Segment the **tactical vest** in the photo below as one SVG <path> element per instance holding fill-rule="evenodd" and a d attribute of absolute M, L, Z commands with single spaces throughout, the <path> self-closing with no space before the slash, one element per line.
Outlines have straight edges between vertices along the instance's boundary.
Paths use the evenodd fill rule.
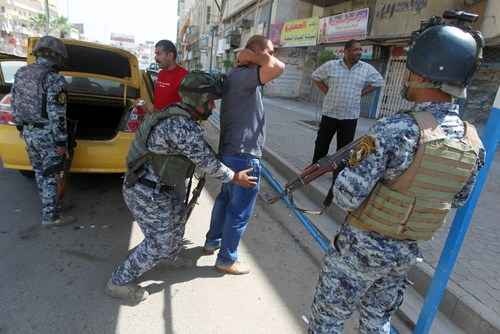
<path fill-rule="evenodd" d="M 460 192 L 471 176 L 476 164 L 481 142 L 474 126 L 464 122 L 465 136 L 461 139 L 449 139 L 439 127 L 432 114 L 428 112 L 412 113 L 420 128 L 420 142 L 413 162 L 408 169 L 399 177 L 394 180 L 379 182 L 364 203 L 359 208 L 348 215 L 347 222 L 358 228 L 377 232 L 385 236 L 402 240 L 430 240 L 433 235 L 444 223 L 456 194 Z"/>
<path fill-rule="evenodd" d="M 48 118 L 47 111 L 47 94 L 46 79 L 49 73 L 53 71 L 53 69 L 45 65 L 35 63 L 23 67 L 18 70 L 15 76 L 15 97 L 14 101 L 15 105 L 14 112 L 14 116 L 17 122 L 21 122 L 25 124 L 40 123 L 46 122 Z"/>
<path fill-rule="evenodd" d="M 159 122 L 174 116 L 181 116 L 191 118 L 191 114 L 177 106 L 172 106 L 163 111 L 148 114 L 137 131 L 135 138 L 131 145 L 127 158 L 127 180 L 132 180 L 127 182 L 129 186 L 133 185 L 141 175 L 142 168 L 146 162 L 150 163 L 155 174 L 159 176 L 160 181 L 159 185 L 171 186 L 181 199 L 187 197 L 196 165 L 189 159 L 180 153 L 164 154 L 158 154 L 150 152 L 147 148 L 147 141 L 152 130 Z"/>

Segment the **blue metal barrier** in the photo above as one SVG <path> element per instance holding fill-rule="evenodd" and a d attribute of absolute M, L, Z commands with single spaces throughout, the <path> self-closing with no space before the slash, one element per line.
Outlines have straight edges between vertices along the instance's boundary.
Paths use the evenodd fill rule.
<path fill-rule="evenodd" d="M 429 334 L 432 323 L 436 315 L 449 279 L 454 267 L 464 239 L 470 224 L 473 213 L 478 201 L 483 187 L 486 182 L 488 174 L 493 162 L 496 152 L 497 145 L 500 139 L 500 89 L 499 89 L 492 109 L 482 137 L 486 152 L 486 158 L 484 167 L 479 172 L 476 184 L 465 206 L 458 210 L 454 219 L 444 247 L 430 287 L 428 291 L 415 329 L 414 334 Z"/>
<path fill-rule="evenodd" d="M 296 217 L 304 226 L 309 233 L 316 241 L 324 252 L 327 252 L 330 248 L 330 242 L 327 237 L 323 235 L 309 219 L 292 204 L 288 197 L 284 197 L 283 200 L 286 204 L 288 208 L 290 208 Z M 262 166 L 262 173 L 263 175 L 269 183 L 278 193 L 282 193 L 284 190 L 280 183 L 275 179 L 267 168 L 263 163 Z"/>

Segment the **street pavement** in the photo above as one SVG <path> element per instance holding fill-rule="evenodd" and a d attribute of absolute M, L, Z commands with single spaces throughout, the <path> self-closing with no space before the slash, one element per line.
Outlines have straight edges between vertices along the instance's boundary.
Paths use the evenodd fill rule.
<path fill-rule="evenodd" d="M 473 222 L 466 238 L 456 266 L 451 279 L 475 300 L 494 312 L 500 318 L 500 249 L 498 245 L 498 239 L 500 235 L 500 225 L 498 221 L 498 203 L 500 203 L 500 150 L 499 150 L 489 176 L 487 184 L 484 189 L 473 217 Z M 320 117 L 320 108 L 316 105 L 295 100 L 275 98 L 265 98 L 264 102 L 268 129 L 267 134 L 266 145 L 285 160 L 285 162 L 298 169 L 302 169 L 311 161 L 317 129 L 316 125 Z M 437 263 L 448 232 L 448 228 L 443 228 L 432 241 L 421 243 L 425 262 L 434 268 Z M 360 118 L 357 130 L 356 137 L 363 135 L 375 121 L 372 119 Z M 331 180 L 330 176 L 325 176 L 320 179 L 319 186 L 325 190 L 330 186 Z M 336 149 L 336 143 L 334 139 L 330 148 L 330 153 L 334 153 Z"/>

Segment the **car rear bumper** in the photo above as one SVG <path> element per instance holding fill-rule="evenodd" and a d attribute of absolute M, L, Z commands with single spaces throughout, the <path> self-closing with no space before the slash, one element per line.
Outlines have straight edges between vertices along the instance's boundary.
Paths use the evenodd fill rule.
<path fill-rule="evenodd" d="M 118 132 L 115 138 L 106 141 L 78 140 L 72 164 L 71 172 L 82 173 L 124 173 L 126 170 L 126 158 L 130 144 L 134 137 L 133 133 Z M 14 126 L 6 125 L 0 125 L 0 157 L 2 160 L 4 168 L 20 170 L 32 170 L 27 153 L 24 140 L 20 138 L 17 130 Z"/>

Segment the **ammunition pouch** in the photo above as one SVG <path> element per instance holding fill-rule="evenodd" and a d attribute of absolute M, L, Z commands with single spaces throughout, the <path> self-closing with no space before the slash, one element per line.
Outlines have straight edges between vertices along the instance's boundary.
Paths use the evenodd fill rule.
<path fill-rule="evenodd" d="M 191 186 L 192 179 L 195 169 L 195 165 L 186 157 L 182 155 L 169 155 L 167 156 L 153 156 L 152 161 L 154 170 L 160 177 L 160 181 L 161 185 L 171 186 L 180 198 L 186 199 L 187 204 L 187 199 Z"/>
<path fill-rule="evenodd" d="M 125 175 L 125 186 L 128 188 L 133 187 L 138 181 L 145 173 L 144 167 L 144 163 L 148 160 L 148 156 L 146 155 L 138 159 L 133 161 L 129 162 L 127 166 L 127 171 Z"/>

